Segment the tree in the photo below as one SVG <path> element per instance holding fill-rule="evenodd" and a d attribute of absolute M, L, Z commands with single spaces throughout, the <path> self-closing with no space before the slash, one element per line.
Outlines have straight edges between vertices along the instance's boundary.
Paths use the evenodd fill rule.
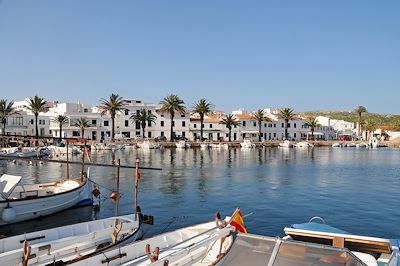
<path fill-rule="evenodd" d="M 58 123 L 59 127 L 60 133 L 59 132 L 60 142 L 62 139 L 62 129 L 63 125 L 67 124 L 69 119 L 68 118 L 67 116 L 63 115 L 59 115 L 52 119 L 53 122 Z"/>
<path fill-rule="evenodd" d="M 150 112 L 150 111 L 143 108 L 139 110 L 140 111 L 129 118 L 135 121 L 133 122 L 140 123 L 142 130 L 142 137 L 143 139 L 145 138 L 145 134 L 146 122 L 150 127 L 153 122 L 154 124 L 156 120 L 156 116 Z"/>
<path fill-rule="evenodd" d="M 367 109 L 363 106 L 358 106 L 355 110 L 355 111 L 358 115 L 358 121 L 359 125 L 358 130 L 358 136 L 360 136 L 360 133 L 363 131 L 361 130 L 362 124 L 362 113 L 366 113 L 367 111 Z"/>
<path fill-rule="evenodd" d="M 374 120 L 368 119 L 365 124 L 365 129 L 367 133 L 367 140 L 369 140 L 371 136 L 371 132 L 373 133 L 377 128 L 377 124 Z"/>
<path fill-rule="evenodd" d="M 314 140 L 314 131 L 316 127 L 320 127 L 321 125 L 319 123 L 317 118 L 312 116 L 310 118 L 309 116 L 306 122 L 306 125 L 311 128 L 311 132 L 312 140 Z"/>
<path fill-rule="evenodd" d="M 12 101 L 11 100 L 8 104 L 7 101 L 8 100 L 2 99 L 0 101 L 0 118 L 2 125 L 3 123 L 3 128 L 2 133 L 4 134 L 7 132 L 5 131 L 6 127 L 7 117 L 14 114 L 18 114 L 18 112 L 13 106 L 14 102 Z"/>
<path fill-rule="evenodd" d="M 171 132 L 170 133 L 170 141 L 173 141 L 174 136 L 173 134 L 173 130 L 174 124 L 173 126 L 174 117 L 175 113 L 179 113 L 183 114 L 187 111 L 184 105 L 184 101 L 179 98 L 180 97 L 174 94 L 170 94 L 161 101 L 160 100 L 160 104 L 162 104 L 162 106 L 160 110 L 162 112 L 168 112 L 170 116 L 171 123 L 170 128 Z"/>
<path fill-rule="evenodd" d="M 101 111 L 101 115 L 108 113 L 110 114 L 112 125 L 111 138 L 112 142 L 114 140 L 115 132 L 115 120 L 116 114 L 117 112 L 125 110 L 123 107 L 125 103 L 125 100 L 117 94 L 112 94 L 109 96 L 109 100 L 108 100 L 104 98 L 100 99 L 102 105 L 98 107 Z"/>
<path fill-rule="evenodd" d="M 233 126 L 237 126 L 241 124 L 240 123 L 237 118 L 237 117 L 232 114 L 228 114 L 230 115 L 227 115 L 223 118 L 222 119 L 219 123 L 219 124 L 223 124 L 228 128 L 229 132 L 229 142 L 231 142 L 231 131 Z"/>
<path fill-rule="evenodd" d="M 285 125 L 285 140 L 289 139 L 288 138 L 288 125 L 289 121 L 294 119 L 295 118 L 295 114 L 293 109 L 289 108 L 282 108 L 279 113 L 279 117 L 282 119 L 284 119 Z"/>
<path fill-rule="evenodd" d="M 35 119 L 35 135 L 36 139 L 35 143 L 37 144 L 38 143 L 38 139 L 37 141 L 39 135 L 38 132 L 38 117 L 39 113 L 46 113 L 49 109 L 47 105 L 47 103 L 45 99 L 36 95 L 33 97 L 29 98 L 28 103 L 25 107 L 33 113 L 34 113 Z"/>
<path fill-rule="evenodd" d="M 83 139 L 84 137 L 84 135 L 85 129 L 90 127 L 91 126 L 90 121 L 83 117 L 79 118 L 73 125 L 73 126 L 79 127 L 81 132 L 80 135 Z"/>
<path fill-rule="evenodd" d="M 252 116 L 257 122 L 258 124 L 259 134 L 258 132 L 259 138 L 259 142 L 261 142 L 262 135 L 261 130 L 263 120 L 264 121 L 269 121 L 270 123 L 271 119 L 269 117 L 265 116 L 264 111 L 262 109 L 258 109 Z"/>
<path fill-rule="evenodd" d="M 210 113 L 211 112 L 214 105 L 206 100 L 205 98 L 201 98 L 195 105 L 192 111 L 195 113 L 198 113 L 200 117 L 200 141 L 203 141 L 203 132 L 204 116 Z"/>

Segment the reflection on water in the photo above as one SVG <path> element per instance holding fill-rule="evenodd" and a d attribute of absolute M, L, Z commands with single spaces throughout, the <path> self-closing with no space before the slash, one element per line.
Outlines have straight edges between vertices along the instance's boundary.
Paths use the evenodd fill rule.
<path fill-rule="evenodd" d="M 142 177 L 140 186 L 139 203 L 144 213 L 154 215 L 156 225 L 147 233 L 150 235 L 211 219 L 217 210 L 226 215 L 230 214 L 237 206 L 241 207 L 244 213 L 256 212 L 245 221 L 250 232 L 267 235 L 283 235 L 283 226 L 307 221 L 314 216 L 321 216 L 330 224 L 358 234 L 370 234 L 385 237 L 400 238 L 400 231 L 397 224 L 400 213 L 398 206 L 400 185 L 398 163 L 400 156 L 399 150 L 391 149 L 332 149 L 328 148 L 294 149 L 263 148 L 265 149 L 240 149 L 218 150 L 186 149 L 136 150 L 92 152 L 91 156 L 93 161 L 101 163 L 112 163 L 121 158 L 121 165 L 134 165 L 137 157 L 144 167 L 161 167 L 162 171 L 142 170 Z M 22 223 L 17 226 L 0 228 L 0 234 L 13 234 L 45 227 L 73 223 L 72 219 L 80 221 L 111 216 L 115 213 L 115 203 L 109 199 L 110 191 L 102 188 L 103 196 L 99 212 L 94 213 L 91 207 L 74 209 L 35 221 Z M 43 182 L 65 177 L 66 173 L 66 166 L 53 163 L 47 163 L 29 166 L 26 161 L 14 163 L 0 161 L 0 173 L 5 173 L 22 175 L 25 182 Z M 133 212 L 133 191 L 134 169 L 121 169 L 120 175 L 122 196 L 119 209 L 121 214 Z M 115 189 L 116 169 L 104 167 L 92 167 L 91 174 L 94 181 L 111 190 Z M 70 165 L 70 172 L 75 175 L 79 174 L 79 165 Z M 72 160 L 80 160 L 79 156 L 74 156 Z"/>

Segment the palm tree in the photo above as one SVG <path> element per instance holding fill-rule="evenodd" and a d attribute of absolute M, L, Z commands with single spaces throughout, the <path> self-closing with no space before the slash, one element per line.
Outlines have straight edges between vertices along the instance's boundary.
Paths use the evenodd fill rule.
<path fill-rule="evenodd" d="M 145 132 L 146 124 L 147 122 L 150 127 L 151 123 L 155 123 L 156 119 L 156 116 L 149 111 L 143 108 L 139 110 L 139 112 L 131 116 L 130 119 L 133 119 L 135 123 L 136 122 L 137 122 L 141 124 L 142 132 L 142 137 L 144 140 L 145 136 Z"/>
<path fill-rule="evenodd" d="M 371 132 L 373 133 L 377 129 L 377 125 L 375 121 L 370 119 L 368 119 L 365 124 L 365 129 L 367 133 L 367 140 L 371 139 L 370 138 Z"/>
<path fill-rule="evenodd" d="M 306 125 L 311 128 L 311 132 L 312 140 L 314 140 L 314 130 L 316 127 L 320 127 L 321 125 L 319 123 L 317 118 L 311 116 L 310 118 L 309 116 L 306 122 Z"/>
<path fill-rule="evenodd" d="M 39 113 L 43 112 L 44 113 L 48 111 L 49 109 L 47 105 L 47 103 L 45 99 L 36 95 L 33 97 L 29 98 L 28 103 L 25 107 L 33 113 L 34 113 L 35 117 L 35 127 L 36 131 L 35 135 L 36 139 L 36 145 L 38 142 L 38 117 Z"/>
<path fill-rule="evenodd" d="M 261 142 L 261 138 L 262 134 L 261 132 L 262 122 L 265 121 L 271 121 L 271 119 L 269 117 L 265 116 L 264 111 L 262 109 L 258 109 L 252 116 L 257 122 L 258 123 L 259 135 L 259 142 Z"/>
<path fill-rule="evenodd" d="M 229 142 L 231 142 L 231 131 L 233 126 L 237 126 L 241 124 L 240 123 L 235 115 L 231 114 L 227 115 L 223 118 L 222 119 L 219 123 L 219 124 L 223 124 L 228 128 L 229 132 Z"/>
<path fill-rule="evenodd" d="M 201 98 L 195 105 L 193 109 L 194 114 L 195 113 L 198 113 L 200 117 L 200 141 L 203 141 L 203 132 L 204 116 L 210 113 L 211 112 L 214 105 L 206 100 L 205 98 Z"/>
<path fill-rule="evenodd" d="M 6 133 L 5 129 L 6 127 L 7 117 L 14 114 L 18 114 L 18 112 L 13 106 L 14 102 L 12 101 L 11 100 L 8 104 L 7 101 L 8 100 L 2 99 L 0 101 L 0 119 L 3 126 L 2 134 L 4 134 Z"/>
<path fill-rule="evenodd" d="M 53 122 L 58 123 L 59 127 L 60 133 L 59 132 L 60 142 L 62 139 L 62 129 L 63 125 L 67 124 L 68 122 L 68 117 L 64 115 L 59 115 L 57 116 L 53 119 L 52 120 Z"/>
<path fill-rule="evenodd" d="M 83 139 L 84 137 L 84 135 L 85 129 L 90 127 L 91 126 L 90 121 L 83 117 L 79 118 L 73 125 L 73 126 L 79 127 L 81 132 L 80 135 Z"/>
<path fill-rule="evenodd" d="M 112 140 L 114 140 L 115 130 L 115 120 L 116 114 L 117 112 L 125 110 L 123 107 L 125 103 L 124 99 L 117 94 L 112 94 L 109 96 L 109 100 L 108 100 L 104 98 L 100 99 L 102 105 L 98 107 L 101 111 L 101 115 L 108 113 L 110 114 L 112 124 L 111 139 Z"/>
<path fill-rule="evenodd" d="M 162 106 L 160 110 L 162 112 L 167 112 L 170 114 L 171 124 L 170 128 L 171 132 L 170 135 L 170 139 L 172 142 L 174 137 L 173 132 L 173 121 L 175 113 L 179 113 L 183 114 L 187 111 L 184 105 L 184 101 L 179 98 L 180 97 L 174 94 L 170 94 L 161 101 L 160 100 L 160 104 L 162 104 Z"/>
<path fill-rule="evenodd" d="M 290 108 L 282 108 L 279 113 L 279 117 L 282 119 L 284 119 L 285 125 L 285 138 L 287 141 L 288 137 L 288 125 L 289 121 L 294 119 L 295 115 L 294 110 Z"/>
<path fill-rule="evenodd" d="M 362 121 L 362 113 L 366 113 L 367 111 L 367 109 L 363 106 L 358 106 L 355 110 L 355 111 L 358 115 L 359 119 L 358 121 L 359 125 L 358 130 L 358 136 L 360 136 L 360 132 L 363 132 L 361 131 Z"/>

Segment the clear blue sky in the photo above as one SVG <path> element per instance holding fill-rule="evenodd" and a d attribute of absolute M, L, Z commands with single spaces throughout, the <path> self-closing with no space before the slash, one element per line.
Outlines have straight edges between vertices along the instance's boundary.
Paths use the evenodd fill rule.
<path fill-rule="evenodd" d="M 100 98 L 107 97 L 114 92 L 126 98 L 135 98 L 157 103 L 168 94 L 176 93 L 190 106 L 202 96 L 214 103 L 217 109 L 229 111 L 242 107 L 248 110 L 253 110 L 263 107 L 292 107 L 295 111 L 320 110 L 352 110 L 358 105 L 363 105 L 371 112 L 400 114 L 400 1 L 299 0 L 285 1 L 206 1 L 111 1 L 22 1 L 0 0 L 0 98 L 11 100 L 20 100 L 36 94 L 50 100 L 81 102 L 97 104 Z"/>

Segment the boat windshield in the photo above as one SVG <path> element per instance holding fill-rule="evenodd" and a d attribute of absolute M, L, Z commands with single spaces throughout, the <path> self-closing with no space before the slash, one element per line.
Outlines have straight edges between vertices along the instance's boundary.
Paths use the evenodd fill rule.
<path fill-rule="evenodd" d="M 316 244 L 301 242 L 290 240 L 285 240 L 278 238 L 265 237 L 248 234 L 238 234 L 237 238 L 227 255 L 216 265 L 247 265 L 251 262 L 251 265 L 272 265 L 276 266 L 299 265 L 345 265 L 360 266 L 366 265 L 353 255 L 348 249 L 342 248 L 338 248 Z"/>

